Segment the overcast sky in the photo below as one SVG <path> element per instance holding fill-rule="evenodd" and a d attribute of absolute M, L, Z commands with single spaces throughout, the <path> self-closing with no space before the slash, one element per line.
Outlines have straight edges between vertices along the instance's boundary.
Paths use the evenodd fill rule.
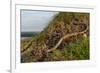
<path fill-rule="evenodd" d="M 49 22 L 53 19 L 56 14 L 58 14 L 58 12 L 51 12 L 43 11 L 39 11 L 25 10 L 21 10 L 21 32 L 30 32 L 35 31 L 33 32 L 38 31 L 42 31 L 44 27 L 46 27 L 48 23 Z"/>

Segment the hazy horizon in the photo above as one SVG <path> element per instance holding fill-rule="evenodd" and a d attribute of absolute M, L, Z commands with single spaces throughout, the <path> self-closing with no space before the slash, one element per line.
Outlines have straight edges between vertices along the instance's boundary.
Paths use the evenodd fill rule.
<path fill-rule="evenodd" d="M 21 32 L 39 32 L 43 30 L 43 28 L 45 28 L 49 22 L 53 19 L 56 14 L 58 14 L 58 12 L 44 11 L 40 11 L 26 10 L 21 10 Z"/>

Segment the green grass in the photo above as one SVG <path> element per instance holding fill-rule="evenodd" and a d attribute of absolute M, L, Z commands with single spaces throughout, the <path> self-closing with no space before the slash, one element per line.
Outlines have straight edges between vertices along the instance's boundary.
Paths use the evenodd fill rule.
<path fill-rule="evenodd" d="M 88 60 L 89 58 L 89 38 L 87 38 L 81 37 L 81 38 L 76 40 L 76 42 L 68 44 L 66 44 L 66 46 L 61 50 L 62 49 L 57 49 L 51 53 L 48 54 L 48 58 L 45 58 L 46 61 L 57 61 L 70 60 Z"/>
<path fill-rule="evenodd" d="M 70 59 L 81 60 L 89 59 L 89 38 L 83 38 L 78 40 L 74 43 L 72 43 L 67 46 L 66 46 L 69 50 L 70 48 L 69 56 L 70 54 L 72 58 Z"/>

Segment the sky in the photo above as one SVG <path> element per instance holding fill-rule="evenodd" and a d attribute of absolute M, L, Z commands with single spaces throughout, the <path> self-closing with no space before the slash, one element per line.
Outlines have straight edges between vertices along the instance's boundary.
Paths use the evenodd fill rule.
<path fill-rule="evenodd" d="M 39 32 L 43 30 L 43 28 L 45 28 L 48 24 L 54 17 L 57 13 L 58 15 L 58 12 L 42 11 L 38 11 L 28 10 L 21 10 L 21 32 Z"/>

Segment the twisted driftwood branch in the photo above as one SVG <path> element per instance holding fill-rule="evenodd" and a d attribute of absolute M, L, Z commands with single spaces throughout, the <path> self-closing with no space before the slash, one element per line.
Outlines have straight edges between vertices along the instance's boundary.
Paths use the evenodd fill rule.
<path fill-rule="evenodd" d="M 62 42 L 63 41 L 66 39 L 70 38 L 68 37 L 76 36 L 82 34 L 84 34 L 86 32 L 88 32 L 86 31 L 90 28 L 88 28 L 88 24 L 86 25 L 85 23 L 84 26 L 86 26 L 86 29 L 80 32 L 76 32 L 68 34 L 62 37 L 58 42 L 53 48 L 47 50 L 47 52 L 50 52 L 56 50 Z M 33 40 L 32 40 L 23 48 L 24 49 L 20 51 L 23 53 L 29 48 L 32 43 Z"/>
<path fill-rule="evenodd" d="M 57 46 L 58 48 L 59 46 L 62 42 L 64 40 L 70 38 L 68 37 L 76 36 L 81 34 L 85 34 L 83 33 L 87 32 L 88 28 L 88 24 L 85 30 L 81 32 L 77 32 L 69 34 L 66 35 L 62 37 L 54 47 L 46 51 L 49 52 L 56 50 Z M 85 26 L 85 25 L 84 24 L 84 26 Z"/>

